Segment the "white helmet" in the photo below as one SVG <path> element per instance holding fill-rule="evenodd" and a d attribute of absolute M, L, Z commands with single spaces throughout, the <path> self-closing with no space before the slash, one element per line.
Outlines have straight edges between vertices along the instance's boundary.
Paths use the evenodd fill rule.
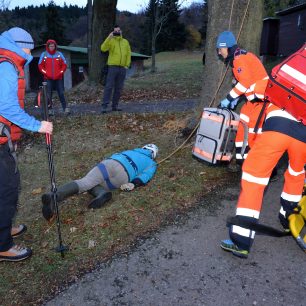
<path fill-rule="evenodd" d="M 144 146 L 143 145 L 143 149 L 146 149 L 151 151 L 152 153 L 153 160 L 154 159 L 155 159 L 158 153 L 158 147 L 154 144 L 148 144 Z"/>

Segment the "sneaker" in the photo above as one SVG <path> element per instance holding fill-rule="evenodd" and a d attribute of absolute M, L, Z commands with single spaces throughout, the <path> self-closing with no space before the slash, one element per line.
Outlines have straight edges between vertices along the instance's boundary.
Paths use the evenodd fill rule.
<path fill-rule="evenodd" d="M 20 246 L 16 245 L 13 245 L 9 250 L 4 252 L 0 252 L 0 261 L 20 261 L 25 259 L 31 256 L 32 254 L 32 250 L 29 248 L 24 248 Z"/>
<path fill-rule="evenodd" d="M 238 248 L 238 246 L 233 243 L 230 239 L 226 240 L 222 240 L 220 246 L 222 249 L 227 251 L 232 252 L 232 254 L 241 258 L 247 258 L 249 253 L 249 251 Z"/>
<path fill-rule="evenodd" d="M 11 231 L 11 235 L 14 239 L 15 238 L 20 236 L 27 231 L 27 229 L 26 225 L 22 224 L 19 225 L 15 227 L 12 227 Z"/>
<path fill-rule="evenodd" d="M 116 108 L 112 108 L 112 111 L 122 111 L 122 109 L 115 107 Z"/>

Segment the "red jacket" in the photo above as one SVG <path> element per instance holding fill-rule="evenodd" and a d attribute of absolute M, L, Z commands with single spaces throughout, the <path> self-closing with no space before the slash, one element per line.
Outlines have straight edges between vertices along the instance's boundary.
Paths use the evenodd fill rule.
<path fill-rule="evenodd" d="M 25 59 L 13 52 L 5 49 L 0 49 L 0 63 L 3 62 L 7 61 L 13 64 L 18 74 L 18 96 L 19 104 L 22 109 L 24 109 L 24 101 L 26 84 L 24 74 L 24 65 L 26 61 Z M 9 127 L 10 127 L 10 130 L 12 141 L 16 141 L 20 139 L 22 132 L 21 128 L 4 118 L 4 117 L 0 116 L 0 121 Z M 3 144 L 7 142 L 7 138 L 5 137 L 0 137 L 0 144 Z"/>
<path fill-rule="evenodd" d="M 46 51 L 41 54 L 38 65 L 40 72 L 44 75 L 44 79 L 55 80 L 62 79 L 63 75 L 67 68 L 67 66 L 65 58 L 61 52 L 57 51 L 57 45 L 55 41 L 53 40 L 48 40 L 46 44 Z M 55 49 L 51 51 L 48 46 L 52 43 L 55 44 Z"/>

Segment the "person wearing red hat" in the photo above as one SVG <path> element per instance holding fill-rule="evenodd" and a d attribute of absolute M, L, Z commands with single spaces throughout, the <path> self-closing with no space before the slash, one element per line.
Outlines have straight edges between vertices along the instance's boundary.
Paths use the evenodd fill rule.
<path fill-rule="evenodd" d="M 46 43 L 46 50 L 41 54 L 38 65 L 39 70 L 43 75 L 47 83 L 47 91 L 49 107 L 50 111 L 50 115 L 53 115 L 52 106 L 52 92 L 54 88 L 56 89 L 61 103 L 62 107 L 64 113 L 69 114 L 70 110 L 67 106 L 64 94 L 64 82 L 63 77 L 66 70 L 67 66 L 66 60 L 63 54 L 57 50 L 57 44 L 55 40 L 49 39 Z"/>

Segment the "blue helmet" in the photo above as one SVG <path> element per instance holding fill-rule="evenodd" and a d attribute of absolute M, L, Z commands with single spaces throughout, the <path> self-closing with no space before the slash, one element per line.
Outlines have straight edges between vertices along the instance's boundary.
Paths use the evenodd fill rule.
<path fill-rule="evenodd" d="M 230 48 L 237 44 L 236 38 L 235 37 L 233 33 L 229 31 L 225 31 L 221 33 L 220 33 L 217 40 L 216 48 Z"/>

